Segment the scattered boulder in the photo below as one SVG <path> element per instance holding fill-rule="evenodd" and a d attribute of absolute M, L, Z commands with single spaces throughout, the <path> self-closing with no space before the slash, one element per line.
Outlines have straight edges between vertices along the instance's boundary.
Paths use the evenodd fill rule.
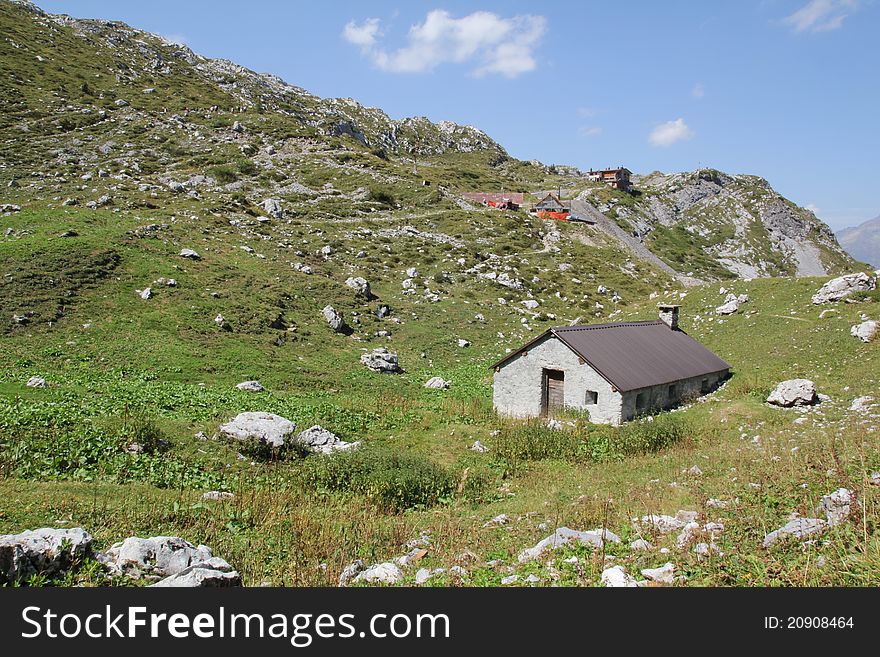
<path fill-rule="evenodd" d="M 809 405 L 814 404 L 817 400 L 816 386 L 813 381 L 806 379 L 793 379 L 784 381 L 778 384 L 776 388 L 771 392 L 766 401 L 770 404 L 785 407 Z"/>
<path fill-rule="evenodd" d="M 372 371 L 380 373 L 400 373 L 402 370 L 399 365 L 398 354 L 389 351 L 385 348 L 378 348 L 361 355 L 360 360 L 366 367 Z"/>
<path fill-rule="evenodd" d="M 821 304 L 840 300 L 856 292 L 874 290 L 876 283 L 875 279 L 862 272 L 844 275 L 833 279 L 824 284 L 812 297 L 812 304 Z"/>
<path fill-rule="evenodd" d="M 469 341 L 465 339 L 458 339 L 457 341 L 458 347 L 463 348 L 469 347 L 471 345 L 470 341 Z"/>
<path fill-rule="evenodd" d="M 368 300 L 374 298 L 370 285 L 367 280 L 362 277 L 349 277 L 345 282 L 346 286 L 356 291 L 356 293 Z"/>
<path fill-rule="evenodd" d="M 827 524 L 825 520 L 814 518 L 797 518 L 790 521 L 778 529 L 773 531 L 766 535 L 763 544 L 763 548 L 768 548 L 781 539 L 789 537 L 801 539 L 824 530 Z"/>
<path fill-rule="evenodd" d="M 598 529 L 590 531 L 581 531 L 573 530 L 567 527 L 560 527 L 552 534 L 539 542 L 533 547 L 522 551 L 518 556 L 520 563 L 538 558 L 546 550 L 555 550 L 570 543 L 575 543 L 600 548 L 607 541 L 614 543 L 619 543 L 621 539 L 613 533 L 606 529 Z"/>
<path fill-rule="evenodd" d="M 650 527 L 661 534 L 665 534 L 680 530 L 690 521 L 685 521 L 674 516 L 651 514 L 641 517 L 641 525 Z"/>
<path fill-rule="evenodd" d="M 136 291 L 139 297 L 144 300 L 149 300 L 152 296 L 152 290 L 150 287 L 144 288 L 146 289 Z"/>
<path fill-rule="evenodd" d="M 213 556 L 211 549 L 203 545 L 196 546 L 180 537 L 157 536 L 149 538 L 130 537 L 113 545 L 106 553 L 97 556 L 111 574 L 124 575 L 135 578 L 150 577 L 165 577 L 154 586 L 167 587 L 232 586 L 241 586 L 240 576 L 223 558 Z"/>
<path fill-rule="evenodd" d="M 451 382 L 444 380 L 442 377 L 436 376 L 430 378 L 424 385 L 423 387 L 431 389 L 447 389 Z"/>
<path fill-rule="evenodd" d="M 238 390 L 249 392 L 262 392 L 266 390 L 259 381 L 255 380 L 248 380 L 235 385 Z"/>
<path fill-rule="evenodd" d="M 332 330 L 338 333 L 345 333 L 350 331 L 350 330 L 344 319 L 343 315 L 335 310 L 332 306 L 328 305 L 322 309 L 321 313 L 324 318 Z"/>
<path fill-rule="evenodd" d="M 647 551 L 653 549 L 653 545 L 645 539 L 640 538 L 635 540 L 630 543 L 630 549 L 637 551 Z"/>
<path fill-rule="evenodd" d="M 226 331 L 231 331 L 232 327 L 230 323 L 226 320 L 222 314 L 218 314 L 214 319 L 215 324 L 223 330 Z"/>
<path fill-rule="evenodd" d="M 828 495 L 823 496 L 817 511 L 825 513 L 828 526 L 835 526 L 845 521 L 850 515 L 851 511 L 851 507 L 854 501 L 854 495 L 852 491 L 845 488 L 841 488 Z"/>
<path fill-rule="evenodd" d="M 639 585 L 636 579 L 626 573 L 622 565 L 617 565 L 604 569 L 601 575 L 601 582 L 607 587 L 638 587 Z"/>
<path fill-rule="evenodd" d="M 264 412 L 244 412 L 239 414 L 231 421 L 219 427 L 220 433 L 229 438 L 243 442 L 256 441 L 274 448 L 279 448 L 285 445 L 285 440 L 293 434 L 296 428 L 294 423 L 281 416 Z"/>
<path fill-rule="evenodd" d="M 673 563 L 669 562 L 658 568 L 647 568 L 641 570 L 641 574 L 647 579 L 658 583 L 667 584 L 673 584 L 675 567 Z"/>
<path fill-rule="evenodd" d="M 862 396 L 855 398 L 847 410 L 861 413 L 868 413 L 873 405 L 874 397 L 870 396 Z"/>
<path fill-rule="evenodd" d="M 42 377 L 34 376 L 29 378 L 26 384 L 27 387 L 36 388 L 43 388 L 47 387 L 47 381 Z"/>
<path fill-rule="evenodd" d="M 469 449 L 476 452 L 481 453 L 485 453 L 490 450 L 477 439 Z"/>
<path fill-rule="evenodd" d="M 296 441 L 314 451 L 326 454 L 336 451 L 341 451 L 351 449 L 359 446 L 360 442 L 346 442 L 342 440 L 335 434 L 324 428 L 319 425 L 315 425 L 299 433 L 296 437 Z"/>
<path fill-rule="evenodd" d="M 200 260 L 201 256 L 194 250 L 190 248 L 184 248 L 179 252 L 179 256 L 182 257 L 194 260 Z"/>
<path fill-rule="evenodd" d="M 265 199 L 261 206 L 264 212 L 271 217 L 277 219 L 283 219 L 284 213 L 279 200 L 275 199 Z"/>
<path fill-rule="evenodd" d="M 361 582 L 391 585 L 399 583 L 403 578 L 403 574 L 400 568 L 395 564 L 391 562 L 385 562 L 370 567 L 356 575 L 353 580 L 355 582 Z"/>
<path fill-rule="evenodd" d="M 34 575 L 49 577 L 61 575 L 71 568 L 78 560 L 91 555 L 92 537 L 82 528 L 63 529 L 41 528 L 10 535 L 0 535 L 0 584 L 10 584 L 24 582 Z"/>
<path fill-rule="evenodd" d="M 852 326 L 849 333 L 863 342 L 868 343 L 873 340 L 880 330 L 880 322 L 873 320 L 867 320 L 859 324 Z"/>

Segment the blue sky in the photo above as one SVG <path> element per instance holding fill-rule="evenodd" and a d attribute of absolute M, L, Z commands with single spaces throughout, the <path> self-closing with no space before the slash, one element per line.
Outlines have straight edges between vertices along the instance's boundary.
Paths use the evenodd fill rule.
<path fill-rule="evenodd" d="M 812 209 L 835 230 L 880 215 L 877 177 L 880 161 L 880 5 L 876 0 L 688 0 L 609 2 L 521 1 L 376 2 L 186 1 L 43 0 L 37 3 L 47 11 L 118 20 L 184 42 L 201 55 L 226 58 L 261 72 L 271 72 L 320 96 L 345 96 L 383 109 L 394 117 L 421 115 L 479 126 L 519 158 L 573 164 L 582 168 L 624 165 L 636 172 L 689 170 L 701 166 L 764 176 L 779 192 Z"/>

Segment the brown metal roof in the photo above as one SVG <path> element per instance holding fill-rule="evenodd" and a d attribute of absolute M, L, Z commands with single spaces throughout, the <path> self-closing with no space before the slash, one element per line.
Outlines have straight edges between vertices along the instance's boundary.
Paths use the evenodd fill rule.
<path fill-rule="evenodd" d="M 681 330 L 673 330 L 661 320 L 654 321 L 588 325 L 552 328 L 517 351 L 508 355 L 494 366 L 501 365 L 549 334 L 557 338 L 588 363 L 602 376 L 621 392 L 653 386 L 730 369 L 730 365 Z"/>

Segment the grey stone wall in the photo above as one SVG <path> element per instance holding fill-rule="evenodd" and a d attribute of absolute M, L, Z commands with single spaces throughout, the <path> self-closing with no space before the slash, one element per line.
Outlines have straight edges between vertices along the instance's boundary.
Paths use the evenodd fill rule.
<path fill-rule="evenodd" d="M 494 375 L 493 402 L 496 412 L 502 415 L 521 418 L 539 416 L 541 411 L 542 375 L 544 368 L 564 371 L 565 376 L 564 387 L 565 406 L 589 411 L 591 421 L 598 423 L 619 424 L 621 420 L 622 395 L 612 389 L 611 385 L 587 364 L 581 364 L 579 357 L 555 337 L 547 336 L 544 340 L 531 347 L 525 355 L 519 354 L 505 364 Z M 585 403 L 587 390 L 598 392 L 597 403 L 589 405 Z"/>
<path fill-rule="evenodd" d="M 726 372 L 720 372 L 701 376 L 695 377 L 674 382 L 675 388 L 675 396 L 670 397 L 669 383 L 631 391 L 623 393 L 621 414 L 623 422 L 641 414 L 646 414 L 657 410 L 671 408 L 686 400 L 697 397 L 702 395 L 702 381 L 706 380 L 709 391 L 713 390 L 726 378 Z M 643 395 L 643 404 L 639 407 L 636 402 L 639 394 Z"/>

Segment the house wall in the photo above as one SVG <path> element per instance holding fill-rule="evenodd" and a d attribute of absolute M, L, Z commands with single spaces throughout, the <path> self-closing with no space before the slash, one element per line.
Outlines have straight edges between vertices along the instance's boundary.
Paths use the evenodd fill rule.
<path fill-rule="evenodd" d="M 714 390 L 728 376 L 728 370 L 681 380 L 674 382 L 676 388 L 674 397 L 669 396 L 669 383 L 625 392 L 622 397 L 621 420 L 626 421 L 640 414 L 649 413 L 656 410 L 670 408 L 689 398 L 694 398 L 702 395 L 701 389 L 703 380 L 707 380 L 709 391 Z M 637 397 L 640 393 L 644 394 L 644 403 L 642 407 L 637 407 Z"/>
<path fill-rule="evenodd" d="M 622 395 L 612 389 L 611 385 L 586 363 L 581 364 L 579 357 L 555 337 L 547 336 L 544 340 L 530 347 L 525 355 L 519 354 L 503 365 L 494 375 L 493 402 L 496 412 L 505 416 L 522 418 L 539 416 L 541 412 L 543 368 L 561 370 L 565 373 L 564 389 L 565 406 L 589 411 L 591 421 L 598 423 L 619 424 L 621 420 Z M 590 406 L 585 403 L 587 390 L 597 391 L 598 403 Z"/>

